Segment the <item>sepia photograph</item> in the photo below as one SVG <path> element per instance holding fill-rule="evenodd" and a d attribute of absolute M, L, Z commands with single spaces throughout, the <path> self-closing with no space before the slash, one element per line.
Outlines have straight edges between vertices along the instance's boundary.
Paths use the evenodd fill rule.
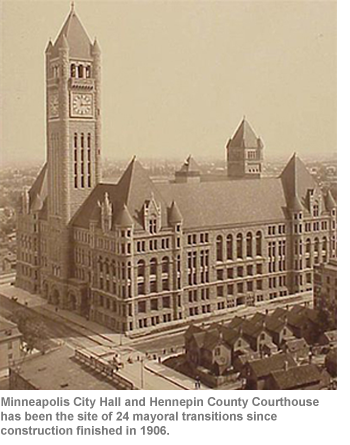
<path fill-rule="evenodd" d="M 0 390 L 337 390 L 337 1 L 218 1 L 1 1 L 0 271 Z"/>

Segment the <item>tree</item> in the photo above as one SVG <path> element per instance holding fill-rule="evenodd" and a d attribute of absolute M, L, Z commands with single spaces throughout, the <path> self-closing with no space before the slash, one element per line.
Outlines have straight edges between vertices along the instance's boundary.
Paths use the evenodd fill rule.
<path fill-rule="evenodd" d="M 317 313 L 317 322 L 318 328 L 316 333 L 317 337 L 326 331 L 335 330 L 337 329 L 337 306 L 335 301 L 324 301 L 323 299 L 322 305 L 318 308 Z"/>

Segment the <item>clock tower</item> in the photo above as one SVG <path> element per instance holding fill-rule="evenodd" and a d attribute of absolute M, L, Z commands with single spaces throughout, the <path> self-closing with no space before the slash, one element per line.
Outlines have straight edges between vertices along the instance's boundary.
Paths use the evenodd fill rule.
<path fill-rule="evenodd" d="M 99 46 L 96 40 L 92 43 L 77 15 L 72 4 L 71 10 L 54 44 L 50 41 L 46 50 L 47 155 L 48 175 L 48 217 L 61 222 L 63 226 L 67 224 L 94 187 L 101 179 L 101 74 L 101 55 Z"/>

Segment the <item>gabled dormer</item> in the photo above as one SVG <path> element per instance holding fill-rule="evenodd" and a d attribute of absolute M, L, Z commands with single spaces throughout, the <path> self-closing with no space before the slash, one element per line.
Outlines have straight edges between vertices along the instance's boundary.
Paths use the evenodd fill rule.
<path fill-rule="evenodd" d="M 150 234 L 154 234 L 158 233 L 161 227 L 161 205 L 157 203 L 154 197 L 153 192 L 150 200 L 146 200 L 143 207 L 144 229 Z"/>

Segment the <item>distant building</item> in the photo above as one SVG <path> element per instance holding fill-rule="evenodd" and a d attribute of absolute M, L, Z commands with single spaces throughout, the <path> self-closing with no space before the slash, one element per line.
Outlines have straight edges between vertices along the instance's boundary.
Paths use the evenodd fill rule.
<path fill-rule="evenodd" d="M 22 335 L 15 324 L 9 321 L 2 317 L 0 317 L 0 377 L 8 375 L 10 365 L 15 363 L 19 360 L 21 356 L 21 352 L 20 348 Z"/>
<path fill-rule="evenodd" d="M 42 355 L 34 355 L 28 358 L 19 365 L 11 367 L 10 376 L 10 390 L 115 390 L 116 386 L 112 384 L 110 380 L 94 370 L 90 369 L 75 358 L 75 353 L 69 347 L 62 347 Z"/>
<path fill-rule="evenodd" d="M 326 264 L 315 265 L 314 278 L 314 304 L 315 308 L 329 307 L 332 306 L 336 307 L 337 303 L 337 260 L 333 258 Z"/>
<path fill-rule="evenodd" d="M 4 253 L 4 255 L 0 254 L 1 255 L 0 259 L 1 261 L 0 274 L 5 274 L 12 273 L 16 271 L 16 254 L 6 249 L 6 253 Z"/>
<path fill-rule="evenodd" d="M 41 295 L 54 305 L 88 316 L 92 320 L 120 332 L 143 332 L 226 311 L 237 307 L 248 306 L 313 289 L 313 268 L 315 264 L 326 263 L 336 256 L 336 205 L 330 193 L 324 194 L 297 155 L 293 155 L 278 178 L 262 178 L 263 144 L 244 117 L 227 146 L 227 174 L 225 180 L 202 181 L 198 166 L 191 156 L 176 175 L 175 182 L 165 184 L 155 183 L 134 157 L 117 184 L 102 183 L 101 162 L 101 51 L 97 41 L 91 42 L 73 7 L 55 42 L 49 42 L 46 49 L 47 144 L 47 161 L 31 188 L 23 193 L 18 218 L 17 286 Z M 259 326 L 260 332 L 250 332 L 256 349 L 263 333 L 269 339 L 281 333 L 265 331 Z"/>

